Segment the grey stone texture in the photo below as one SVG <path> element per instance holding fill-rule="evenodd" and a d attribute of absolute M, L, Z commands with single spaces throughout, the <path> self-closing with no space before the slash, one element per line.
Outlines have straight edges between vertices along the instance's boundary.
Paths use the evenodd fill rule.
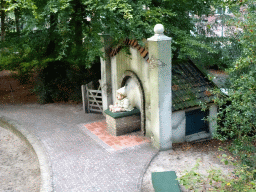
<path fill-rule="evenodd" d="M 140 191 L 141 187 L 142 178 L 151 160 L 157 153 L 157 149 L 153 148 L 150 144 L 145 144 L 135 147 L 110 153 L 103 147 L 78 126 L 79 125 L 96 121 L 105 120 L 104 116 L 100 114 L 84 114 L 82 105 L 50 104 L 45 105 L 33 104 L 25 105 L 0 105 L 0 116 L 6 117 L 14 120 L 20 123 L 29 133 L 34 135 L 42 143 L 50 162 L 52 170 L 52 181 L 53 191 L 59 192 L 108 191 L 129 191 L 133 192 Z"/>
<path fill-rule="evenodd" d="M 140 116 L 135 115 L 119 118 L 116 119 L 106 114 L 107 130 L 111 135 L 116 136 L 124 135 L 124 134 L 133 132 L 134 131 L 139 131 L 141 128 L 141 121 Z"/>

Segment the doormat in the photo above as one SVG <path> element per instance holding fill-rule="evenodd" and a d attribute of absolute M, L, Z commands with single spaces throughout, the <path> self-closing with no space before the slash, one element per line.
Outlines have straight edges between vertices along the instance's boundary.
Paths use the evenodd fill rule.
<path fill-rule="evenodd" d="M 99 121 L 101 122 L 96 122 L 88 124 L 81 124 L 80 127 L 84 132 L 85 130 L 87 134 L 95 140 L 99 141 L 101 145 L 109 151 L 115 151 L 140 145 L 144 143 L 150 143 L 150 139 L 144 136 L 140 136 L 140 132 L 136 132 L 120 136 L 114 136 L 110 135 L 107 131 L 107 126 L 106 121 Z"/>

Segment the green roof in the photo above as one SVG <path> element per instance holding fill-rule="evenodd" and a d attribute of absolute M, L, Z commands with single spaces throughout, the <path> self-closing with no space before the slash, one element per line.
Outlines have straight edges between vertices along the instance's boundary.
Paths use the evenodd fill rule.
<path fill-rule="evenodd" d="M 207 79 L 207 78 L 192 61 L 188 60 L 189 61 L 178 62 L 172 65 L 172 111 L 176 111 L 197 106 L 198 106 L 200 102 L 203 102 L 210 103 L 213 101 L 213 97 L 214 97 L 210 92 L 209 90 L 215 87 L 214 83 Z"/>

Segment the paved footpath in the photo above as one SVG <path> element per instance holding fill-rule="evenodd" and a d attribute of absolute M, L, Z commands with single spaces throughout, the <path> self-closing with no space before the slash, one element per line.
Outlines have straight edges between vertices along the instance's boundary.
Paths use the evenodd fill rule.
<path fill-rule="evenodd" d="M 40 140 L 48 156 L 52 172 L 52 183 L 53 191 L 60 192 L 92 192 L 99 191 L 103 192 L 107 191 L 116 192 L 122 191 L 127 192 L 133 192 L 140 191 L 142 179 L 148 165 L 153 157 L 157 154 L 157 150 L 148 143 L 142 144 L 138 146 L 117 151 L 111 152 L 107 150 L 96 140 L 89 136 L 79 125 L 104 120 L 105 116 L 98 114 L 84 114 L 81 105 L 49 104 L 45 105 L 33 104 L 27 104 L 25 105 L 0 105 L 0 116 L 15 120 L 23 125 L 25 129 Z"/>

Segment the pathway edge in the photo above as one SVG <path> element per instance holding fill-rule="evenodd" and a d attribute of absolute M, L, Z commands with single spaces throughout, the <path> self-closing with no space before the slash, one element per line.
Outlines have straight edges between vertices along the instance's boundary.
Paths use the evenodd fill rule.
<path fill-rule="evenodd" d="M 24 128 L 24 125 L 16 121 L 11 119 L 4 116 L 0 116 L 0 126 L 12 132 L 16 135 L 21 139 L 25 141 L 28 146 L 34 151 L 37 156 L 38 160 L 39 160 L 40 172 L 41 179 L 40 192 L 51 192 L 55 191 L 53 189 L 52 168 L 51 164 L 49 160 L 49 157 L 40 139 L 34 135 Z"/>
<path fill-rule="evenodd" d="M 143 170 L 140 175 L 140 182 L 139 180 L 137 187 L 138 185 L 139 190 L 142 191 L 142 188 L 144 176 L 146 173 L 153 160 L 159 155 L 160 151 L 160 150 L 151 145 L 151 147 L 155 149 L 156 150 L 155 154 L 154 154 L 149 162 L 145 165 Z"/>

